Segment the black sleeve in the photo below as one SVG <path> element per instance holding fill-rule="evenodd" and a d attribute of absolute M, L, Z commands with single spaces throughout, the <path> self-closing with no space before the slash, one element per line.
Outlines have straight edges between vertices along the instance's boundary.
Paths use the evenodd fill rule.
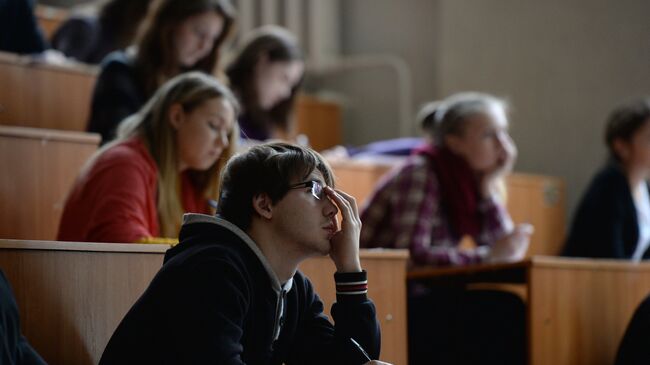
<path fill-rule="evenodd" d="M 648 339 L 650 339 L 650 296 L 648 296 L 636 310 L 627 328 L 619 347 L 616 360 L 615 365 L 638 365 L 647 364 L 650 360 L 650 346 L 648 346 Z"/>
<path fill-rule="evenodd" d="M 623 184 L 627 182 L 607 176 L 607 179 L 597 177 L 590 186 L 577 207 L 562 255 L 576 257 L 609 258 L 630 258 L 625 252 L 626 242 L 635 236 L 634 232 L 629 231 L 635 229 L 630 223 L 629 210 L 634 208 L 629 192 Z"/>
<path fill-rule="evenodd" d="M 0 269 L 0 364 L 35 365 L 45 365 L 45 362 L 32 347 L 20 332 L 20 324 L 17 305 L 10 286 L 2 271 Z"/>
<path fill-rule="evenodd" d="M 335 325 L 330 322 L 323 312 L 323 304 L 308 280 L 304 278 L 306 295 L 309 299 L 303 315 L 305 319 L 296 337 L 297 344 L 293 346 L 287 364 L 350 364 L 359 365 L 367 362 L 362 353 L 353 344 L 350 339 L 354 339 L 367 352 L 371 359 L 378 359 L 380 351 L 380 331 L 376 316 L 375 306 L 367 297 L 365 292 L 358 294 L 342 294 L 337 290 L 337 302 L 333 304 L 331 312 Z M 355 273 L 335 274 L 337 285 L 349 283 L 367 282 L 367 272 Z"/>
<path fill-rule="evenodd" d="M 115 138 L 116 129 L 120 122 L 125 118 L 137 112 L 144 102 L 143 98 L 132 67 L 120 62 L 110 60 L 104 65 L 96 83 L 93 95 L 89 122 L 87 131 L 101 134 L 102 138 L 102 145 Z"/>

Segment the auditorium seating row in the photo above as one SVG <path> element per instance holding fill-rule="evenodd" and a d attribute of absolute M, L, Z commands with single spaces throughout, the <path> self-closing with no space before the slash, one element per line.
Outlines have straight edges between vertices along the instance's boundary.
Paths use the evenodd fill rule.
<path fill-rule="evenodd" d="M 114 328 L 160 267 L 166 245 L 150 245 L 53 242 L 66 195 L 78 173 L 100 144 L 99 135 L 84 132 L 92 93 L 98 70 L 94 67 L 79 65 L 43 65 L 24 57 L 0 52 L 0 152 L 0 164 L 3 168 L 0 185 L 0 264 L 14 287 L 23 320 L 23 330 L 39 352 L 52 364 L 96 364 Z M 650 290 L 650 264 L 637 264 L 608 260 L 585 260 L 548 257 L 559 252 L 565 232 L 565 186 L 561 178 L 515 173 L 507 179 L 507 204 L 514 221 L 532 223 L 536 228 L 526 262 L 447 269 L 431 269 L 407 272 L 408 253 L 401 250 L 362 250 L 362 263 L 369 273 L 371 297 L 376 301 L 383 332 L 383 359 L 396 364 L 406 364 L 406 280 L 424 281 L 432 285 L 490 283 L 513 284 L 519 288 L 527 303 L 529 364 L 611 364 L 625 326 L 635 307 Z M 341 110 L 336 105 L 302 95 L 297 108 L 297 132 L 306 134 L 315 148 L 321 150 L 341 143 Z M 370 160 L 330 159 L 338 185 L 355 196 L 361 205 L 368 197 L 376 183 L 401 161 L 377 159 Z M 301 268 L 312 280 L 328 309 L 335 297 L 332 276 L 335 268 L 327 258 L 306 261 Z"/>

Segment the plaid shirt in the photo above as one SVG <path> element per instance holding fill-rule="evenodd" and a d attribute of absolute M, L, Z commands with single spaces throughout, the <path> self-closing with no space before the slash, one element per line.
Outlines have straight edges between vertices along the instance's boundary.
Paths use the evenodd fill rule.
<path fill-rule="evenodd" d="M 441 266 L 454 265 L 464 265 L 483 261 L 487 255 L 491 245 L 513 229 L 513 224 L 505 208 L 493 198 L 485 199 L 479 203 L 479 211 L 483 219 L 481 232 L 473 238 L 477 245 L 476 249 L 459 249 L 460 239 L 451 229 L 446 213 L 441 206 L 439 181 L 427 158 L 419 155 L 409 157 L 405 164 L 384 177 L 363 208 L 361 216 L 362 222 L 361 247 L 409 248 L 412 264 Z"/>

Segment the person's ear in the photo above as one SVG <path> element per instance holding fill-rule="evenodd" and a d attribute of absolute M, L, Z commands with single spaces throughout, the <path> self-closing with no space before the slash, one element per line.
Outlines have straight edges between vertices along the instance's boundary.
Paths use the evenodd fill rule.
<path fill-rule="evenodd" d="M 449 134 L 444 137 L 444 144 L 450 150 L 454 153 L 459 155 L 463 155 L 463 146 L 462 139 L 460 136 L 453 134 Z"/>
<path fill-rule="evenodd" d="M 615 138 L 612 143 L 612 147 L 615 153 L 619 158 L 619 159 L 623 161 L 627 161 L 628 160 L 631 153 L 630 143 L 629 143 L 621 138 Z"/>
<path fill-rule="evenodd" d="M 183 121 L 185 114 L 183 107 L 180 103 L 173 103 L 169 108 L 168 115 L 171 126 L 175 129 L 179 129 Z"/>
<path fill-rule="evenodd" d="M 270 63 L 268 54 L 264 51 L 259 57 L 255 65 L 255 70 L 257 75 L 259 75 L 266 72 L 267 65 Z"/>
<path fill-rule="evenodd" d="M 253 207 L 257 214 L 263 218 L 267 219 L 271 219 L 273 215 L 273 205 L 271 200 L 269 196 L 265 193 L 261 193 L 254 196 L 252 200 Z"/>

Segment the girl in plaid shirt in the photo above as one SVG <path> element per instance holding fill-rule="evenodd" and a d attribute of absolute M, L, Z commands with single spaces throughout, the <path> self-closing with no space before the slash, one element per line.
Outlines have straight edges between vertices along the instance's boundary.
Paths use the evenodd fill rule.
<path fill-rule="evenodd" d="M 361 247 L 409 248 L 412 264 L 442 266 L 522 259 L 527 249 L 532 228 L 529 224 L 514 227 L 500 197 L 503 178 L 511 169 L 516 155 L 516 149 L 509 135 L 505 102 L 490 95 L 475 93 L 462 93 L 450 97 L 442 102 L 429 104 L 419 113 L 422 125 L 431 141 L 415 151 L 404 164 L 381 181 L 362 212 Z M 525 364 L 525 308 L 521 299 L 510 293 L 486 290 L 465 290 L 461 287 L 427 288 L 412 284 L 408 304 L 409 364 Z M 460 242 L 463 236 L 470 236 L 476 244 L 476 249 L 460 249 Z"/>
<path fill-rule="evenodd" d="M 404 164 L 381 181 L 362 212 L 363 228 L 361 238 L 361 247 L 409 248 L 412 262 L 417 265 L 462 265 L 486 261 L 507 261 L 522 259 L 527 249 L 532 227 L 526 224 L 514 227 L 500 197 L 499 191 L 504 176 L 511 170 L 516 154 L 516 148 L 507 131 L 508 125 L 505 102 L 492 96 L 478 93 L 460 93 L 452 96 L 440 103 L 429 103 L 420 113 L 421 125 L 431 138 L 431 142 L 417 150 Z M 458 247 L 463 236 L 471 236 L 476 244 L 476 249 L 462 249 Z"/>

